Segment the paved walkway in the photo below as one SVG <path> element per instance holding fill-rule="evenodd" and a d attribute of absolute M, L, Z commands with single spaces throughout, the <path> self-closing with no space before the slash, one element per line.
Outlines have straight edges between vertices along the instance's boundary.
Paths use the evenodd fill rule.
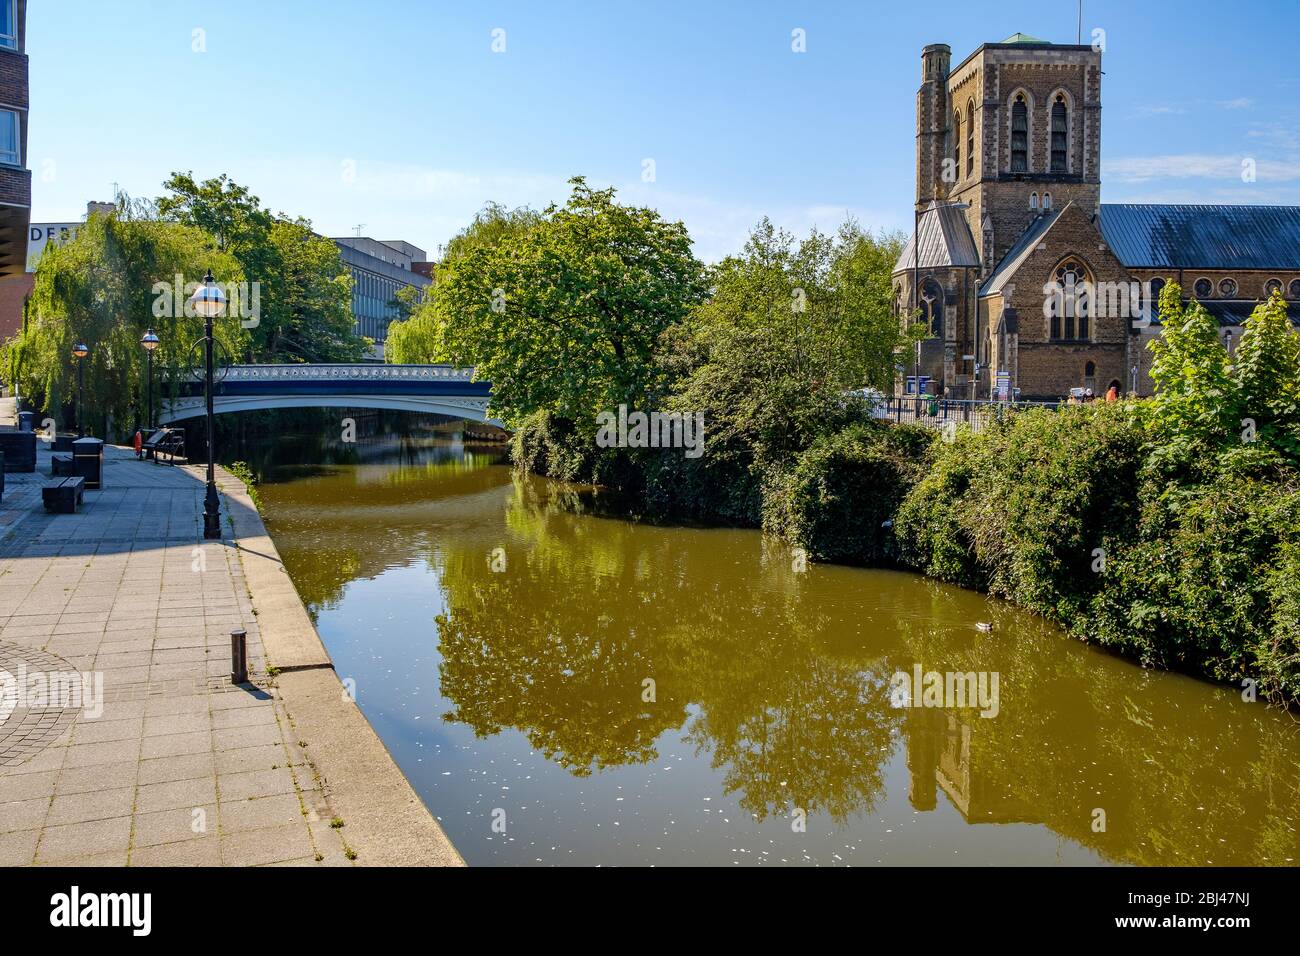
<path fill-rule="evenodd" d="M 38 489 L 49 473 L 49 451 L 41 447 L 36 475 L 9 474 L 0 512 L 0 679 L 9 682 L 0 689 L 0 865 L 193 865 L 459 863 L 459 859 L 336 678 L 242 484 L 221 472 L 224 541 L 201 540 L 202 469 L 139 463 L 126 449 L 108 448 L 103 489 L 88 492 L 78 515 L 46 515 Z M 247 629 L 251 684 L 230 684 L 230 631 L 238 626 Z M 277 676 L 268 675 L 265 635 L 274 663 L 302 669 Z M 44 693 L 52 672 L 64 680 L 61 692 Z"/>

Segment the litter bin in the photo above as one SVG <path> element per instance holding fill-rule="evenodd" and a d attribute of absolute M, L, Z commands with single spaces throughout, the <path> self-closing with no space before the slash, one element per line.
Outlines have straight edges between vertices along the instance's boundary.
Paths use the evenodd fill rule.
<path fill-rule="evenodd" d="M 86 489 L 97 489 L 102 487 L 103 451 L 103 440 L 86 436 L 73 442 L 73 465 L 74 475 L 84 478 Z"/>
<path fill-rule="evenodd" d="M 34 431 L 35 413 L 30 411 L 23 411 L 18 413 L 18 427 L 21 432 L 29 432 Z"/>

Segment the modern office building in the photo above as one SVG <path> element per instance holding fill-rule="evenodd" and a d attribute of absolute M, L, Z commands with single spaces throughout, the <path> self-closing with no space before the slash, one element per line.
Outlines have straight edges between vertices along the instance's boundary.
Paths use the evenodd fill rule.
<path fill-rule="evenodd" d="M 0 340 L 8 338 L 21 329 L 23 305 L 32 287 L 26 270 L 31 201 L 31 173 L 27 167 L 28 115 L 29 96 L 28 59 L 25 50 L 26 0 L 0 0 Z"/>
<path fill-rule="evenodd" d="M 425 250 L 401 240 L 380 241 L 364 237 L 334 238 L 340 249 L 342 259 L 350 270 L 354 281 L 352 307 L 356 333 L 375 340 L 374 359 L 382 361 L 388 326 L 400 314 L 394 300 L 398 290 L 404 287 L 414 287 L 423 291 L 432 281 L 424 269 L 428 265 Z"/>

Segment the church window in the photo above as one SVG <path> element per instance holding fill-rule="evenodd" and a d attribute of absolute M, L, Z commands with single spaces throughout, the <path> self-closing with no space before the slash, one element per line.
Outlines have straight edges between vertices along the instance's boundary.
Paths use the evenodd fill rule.
<path fill-rule="evenodd" d="M 975 159 L 975 108 L 973 100 L 968 102 L 967 117 L 967 175 L 973 175 Z"/>
<path fill-rule="evenodd" d="M 1300 301 L 1300 278 L 1292 280 L 1289 287 L 1291 299 Z"/>
<path fill-rule="evenodd" d="M 1029 200 L 1029 209 L 1036 212 L 1039 208 L 1039 198 L 1037 192 L 1031 192 Z"/>
<path fill-rule="evenodd" d="M 943 312 L 944 298 L 942 289 L 933 278 L 927 278 L 921 286 L 921 320 L 926 326 L 931 337 L 939 338 L 943 337 Z"/>
<path fill-rule="evenodd" d="M 1223 278 L 1219 284 L 1219 292 L 1224 297 L 1230 298 L 1235 296 L 1237 292 L 1237 283 L 1232 278 Z"/>
<path fill-rule="evenodd" d="M 1265 285 L 1265 295 L 1270 296 L 1275 293 L 1281 294 L 1283 286 L 1281 279 L 1273 278 L 1267 281 Z"/>
<path fill-rule="evenodd" d="M 1051 303 L 1050 337 L 1055 340 L 1085 340 L 1090 338 L 1091 280 L 1088 271 L 1078 260 L 1072 258 L 1063 261 L 1054 274 L 1058 290 Z"/>
<path fill-rule="evenodd" d="M 1051 158 L 1050 172 L 1055 173 L 1066 173 L 1068 168 L 1068 122 L 1067 109 L 1064 94 L 1057 94 L 1051 110 Z"/>
<path fill-rule="evenodd" d="M 1198 278 L 1194 285 L 1194 294 L 1199 299 L 1206 299 L 1211 297 L 1213 292 L 1213 283 L 1207 278 Z"/>
<path fill-rule="evenodd" d="M 955 111 L 953 118 L 953 146 L 954 176 L 960 177 L 961 173 L 961 151 L 962 147 L 960 111 Z"/>
<path fill-rule="evenodd" d="M 1042 207 L 1044 211 L 1050 210 L 1052 207 L 1052 200 L 1050 192 L 1045 192 L 1042 201 Z"/>
<path fill-rule="evenodd" d="M 1028 112 L 1024 94 L 1018 94 L 1012 108 L 1011 157 L 1011 172 L 1028 172 Z"/>

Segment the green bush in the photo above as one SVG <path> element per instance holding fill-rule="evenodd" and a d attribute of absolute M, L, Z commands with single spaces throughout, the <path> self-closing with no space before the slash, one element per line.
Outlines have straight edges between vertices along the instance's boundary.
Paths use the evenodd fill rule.
<path fill-rule="evenodd" d="M 934 439 L 934 432 L 918 426 L 890 426 L 874 422 L 855 424 L 818 439 L 787 468 L 772 472 L 765 484 L 762 509 L 764 530 L 783 536 L 817 560 L 857 563 L 890 563 L 896 558 L 891 522 L 907 490 L 921 476 L 926 449 Z"/>
<path fill-rule="evenodd" d="M 1088 615 L 1076 629 L 1099 643 L 1139 658 L 1144 664 L 1203 673 L 1220 680 L 1236 682 L 1248 677 L 1258 680 L 1260 695 L 1273 699 L 1300 699 L 1300 499 L 1296 482 L 1226 480 L 1191 489 L 1151 482 L 1144 487 L 1141 526 L 1131 547 L 1120 550 L 1105 570 L 1105 587 L 1092 600 Z"/>
<path fill-rule="evenodd" d="M 906 495 L 895 518 L 894 528 L 900 562 L 931 577 L 977 590 L 987 590 L 989 577 L 978 561 L 972 536 L 960 519 L 960 509 L 973 477 L 980 469 L 980 455 L 991 443 L 965 428 L 960 428 L 952 437 L 951 443 L 939 441 L 933 442 L 928 457 L 926 474 Z"/>

